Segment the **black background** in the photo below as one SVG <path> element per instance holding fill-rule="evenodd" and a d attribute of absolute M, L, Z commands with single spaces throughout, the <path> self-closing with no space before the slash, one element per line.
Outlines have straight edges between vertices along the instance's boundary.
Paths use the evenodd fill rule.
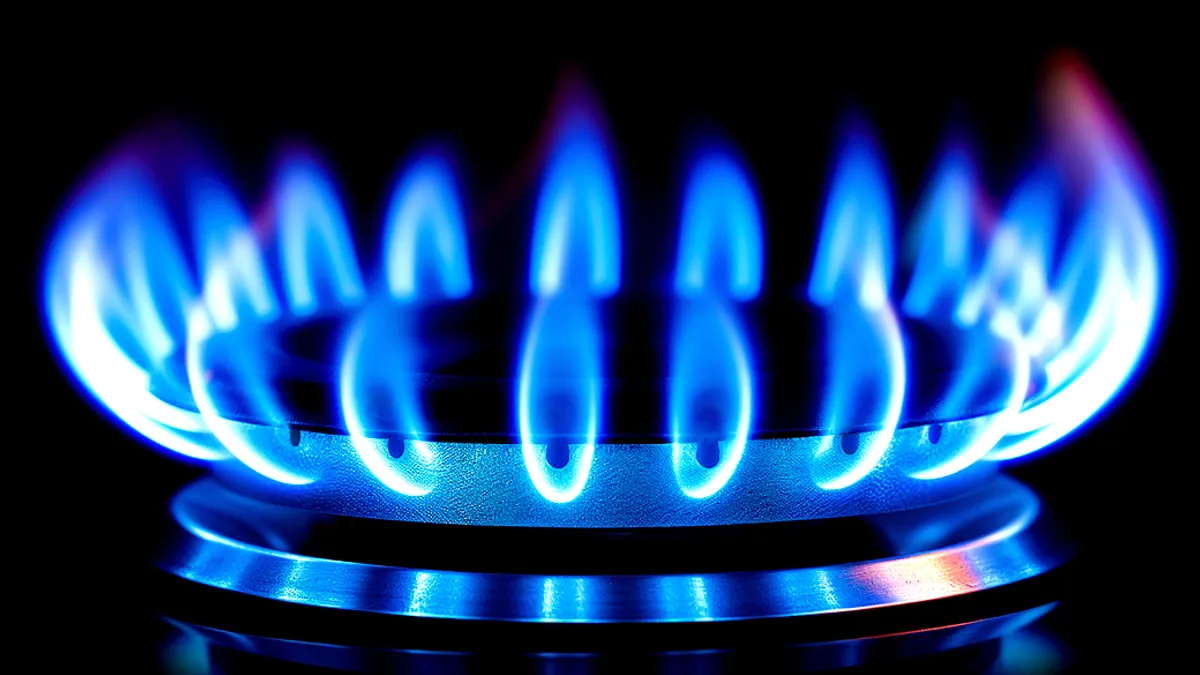
<path fill-rule="evenodd" d="M 894 177 L 900 223 L 911 212 L 938 146 L 953 123 L 970 131 L 992 193 L 1001 196 L 1036 145 L 1036 91 L 1044 60 L 1058 47 L 1072 47 L 1095 69 L 1131 125 L 1154 169 L 1170 229 L 1171 270 L 1159 344 L 1148 366 L 1104 415 L 1053 454 L 1018 467 L 1070 521 L 1086 555 L 1072 579 L 1072 607 L 1064 628 L 1078 658 L 1157 660 L 1189 647 L 1172 639 L 1172 620 L 1163 612 L 1189 583 L 1191 561 L 1182 551 L 1193 529 L 1184 481 L 1194 452 L 1187 429 L 1189 390 L 1173 386 L 1193 363 L 1173 319 L 1186 311 L 1184 234 L 1194 219 L 1194 111 L 1186 101 L 1194 80 L 1195 50 L 1157 32 L 1019 31 L 985 39 L 967 30 L 879 38 L 843 30 L 739 32 L 739 39 L 682 40 L 675 29 L 641 41 L 594 42 L 586 50 L 566 40 L 552 46 L 507 39 L 420 40 L 417 28 L 321 32 L 281 26 L 263 29 L 197 28 L 184 16 L 148 24 L 46 32 L 19 55 L 7 107 L 18 113 L 10 128 L 9 199 L 17 199 L 19 216 L 8 225 L 23 244 L 6 252 L 30 286 L 16 297 L 22 342 L 10 380 L 10 451 L 21 459 L 8 474 L 16 541 L 6 547 L 23 611 L 36 658 L 91 663 L 147 658 L 157 639 L 130 563 L 147 546 L 164 498 L 194 472 L 144 448 L 82 395 L 54 358 L 40 319 L 37 272 L 50 223 L 85 171 L 124 133 L 164 115 L 192 118 L 206 129 L 244 195 L 261 189 L 276 143 L 293 135 L 309 139 L 333 166 L 355 221 L 377 221 L 390 181 L 403 158 L 430 137 L 449 142 L 459 157 L 466 201 L 482 211 L 510 184 L 525 189 L 517 168 L 533 145 L 562 68 L 570 62 L 592 81 L 611 123 L 627 220 L 626 253 L 649 284 L 670 268 L 671 217 L 689 137 L 718 128 L 741 149 L 753 172 L 767 220 L 769 284 L 798 284 L 827 178 L 838 122 L 850 105 L 865 112 L 877 129 Z M 476 260 L 488 252 L 472 238 Z"/>

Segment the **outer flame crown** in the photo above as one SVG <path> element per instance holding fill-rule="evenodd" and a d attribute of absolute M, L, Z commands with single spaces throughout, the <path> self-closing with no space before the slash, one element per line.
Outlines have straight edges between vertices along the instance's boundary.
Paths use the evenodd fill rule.
<path fill-rule="evenodd" d="M 162 449 L 210 464 L 224 485 L 259 500 L 327 513 L 430 523 L 609 528 L 760 523 L 886 512 L 936 503 L 985 485 L 1001 462 L 1046 448 L 1079 427 L 1115 395 L 1140 361 L 1155 326 L 1160 281 L 1159 222 L 1149 182 L 1109 108 L 1079 65 L 1058 69 L 1047 92 L 1050 150 L 1016 185 L 992 217 L 964 145 L 945 150 L 915 216 L 904 225 L 916 255 L 898 262 L 893 237 L 894 210 L 880 149 L 864 125 L 848 131 L 832 175 L 810 275 L 790 306 L 762 304 L 764 224 L 749 169 L 730 148 L 713 146 L 696 155 L 682 196 L 673 288 L 662 297 L 633 298 L 622 292 L 622 213 L 613 165 L 594 103 L 579 98 L 560 113 L 533 212 L 527 297 L 502 307 L 480 293 L 472 269 L 467 220 L 450 161 L 435 152 L 415 157 L 401 174 L 386 212 L 377 265 L 359 258 L 330 172 L 310 153 L 295 150 L 282 157 L 264 208 L 249 212 L 221 175 L 197 153 L 162 165 L 138 142 L 121 149 L 81 190 L 63 217 L 46 265 L 45 306 L 54 339 L 74 374 L 114 415 Z"/>

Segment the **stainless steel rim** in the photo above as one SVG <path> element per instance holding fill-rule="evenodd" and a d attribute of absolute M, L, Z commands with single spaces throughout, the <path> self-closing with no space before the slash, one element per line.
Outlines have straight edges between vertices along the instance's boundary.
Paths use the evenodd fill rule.
<path fill-rule="evenodd" d="M 914 476 L 971 446 L 979 431 L 995 421 L 992 415 L 936 424 L 938 442 L 930 441 L 931 425 L 896 429 L 887 451 L 869 473 L 852 485 L 831 490 L 820 486 L 824 472 L 838 474 L 863 461 L 862 453 L 843 452 L 843 436 L 750 439 L 738 461 L 706 468 L 696 460 L 697 444 L 597 444 L 584 466 L 575 461 L 560 469 L 550 466 L 540 452 L 525 453 L 520 443 L 447 442 L 421 443 L 406 440 L 400 457 L 390 456 L 385 439 L 357 439 L 341 434 L 302 432 L 292 437 L 289 429 L 227 421 L 227 425 L 247 446 L 262 449 L 273 457 L 288 457 L 288 469 L 313 481 L 294 485 L 276 482 L 233 460 L 213 463 L 215 476 L 226 486 L 258 501 L 342 516 L 436 524 L 511 527 L 626 528 L 715 526 L 825 519 L 911 509 L 949 500 L 977 490 L 997 475 L 997 463 L 981 461 L 957 473 L 934 480 Z"/>
<path fill-rule="evenodd" d="M 1033 578 L 1063 564 L 1068 551 L 1048 533 L 1036 494 L 1018 482 L 1001 476 L 982 490 L 954 501 L 904 512 L 868 516 L 895 545 L 895 557 L 824 566 L 784 569 L 642 575 L 553 575 L 473 572 L 388 566 L 311 557 L 287 551 L 286 529 L 302 528 L 312 513 L 249 500 L 206 478 L 182 490 L 171 508 L 179 536 L 177 544 L 158 561 L 161 569 L 195 582 L 255 596 L 306 605 L 422 618 L 554 623 L 648 623 L 723 621 L 791 617 L 862 610 L 927 601 L 982 591 Z M 780 542 L 780 546 L 803 546 L 805 542 Z"/>

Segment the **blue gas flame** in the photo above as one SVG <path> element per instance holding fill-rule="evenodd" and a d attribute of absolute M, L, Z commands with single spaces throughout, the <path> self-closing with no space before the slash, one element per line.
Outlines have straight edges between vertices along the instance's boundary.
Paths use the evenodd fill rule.
<path fill-rule="evenodd" d="M 750 431 L 754 400 L 750 358 L 738 315 L 730 302 L 755 299 L 762 285 L 762 228 L 757 201 L 745 171 L 728 152 L 712 150 L 696 159 L 684 194 L 675 287 L 677 297 L 672 330 L 668 396 L 668 413 L 674 472 L 682 492 L 695 499 L 711 497 L 727 484 L 741 461 Z"/>
<path fill-rule="evenodd" d="M 820 222 L 815 257 L 803 294 L 824 320 L 821 435 L 807 461 L 811 482 L 827 490 L 842 490 L 891 465 L 931 482 L 963 471 L 981 461 L 1020 458 L 1061 440 L 1096 416 L 1138 370 L 1158 326 L 1165 261 L 1161 215 L 1148 173 L 1095 85 L 1077 65 L 1066 64 L 1049 79 L 1050 142 L 995 208 L 987 197 L 967 144 L 958 139 L 941 154 L 907 231 L 912 256 L 896 261 L 892 196 L 881 150 L 863 125 L 852 126 L 839 149 Z M 61 217 L 46 258 L 43 299 L 49 330 L 68 368 L 105 409 L 159 447 L 198 461 L 235 459 L 265 480 L 300 487 L 328 478 L 317 455 L 265 442 L 250 427 L 292 428 L 300 422 L 281 397 L 270 349 L 277 327 L 326 315 L 349 316 L 336 363 L 337 402 L 359 466 L 397 494 L 416 498 L 435 491 L 442 474 L 421 397 L 422 383 L 448 346 L 426 343 L 420 331 L 431 304 L 464 300 L 474 292 L 464 211 L 449 160 L 438 152 L 419 155 L 398 178 L 385 216 L 380 259 L 360 267 L 350 221 L 330 173 L 311 151 L 284 153 L 263 199 L 249 210 L 225 177 L 196 153 L 157 153 L 153 140 L 122 149 L 83 186 Z M 595 104 L 579 99 L 560 110 L 546 155 L 532 221 L 527 282 L 532 296 L 517 355 L 514 410 L 531 500 L 561 505 L 577 500 L 607 459 L 596 446 L 605 429 L 606 334 L 601 307 L 622 285 L 621 217 L 613 162 Z M 749 305 L 764 293 L 763 217 L 748 169 L 726 148 L 706 147 L 691 163 L 681 204 L 664 406 L 674 480 L 686 496 L 704 500 L 736 480 L 757 416 L 774 413 L 757 387 Z M 955 442 L 914 452 L 895 433 L 924 373 L 910 365 L 909 321 L 941 331 L 951 376 L 932 404 L 925 441 L 937 446 L 943 420 L 956 420 L 982 398 L 992 406 L 956 423 Z"/>
<path fill-rule="evenodd" d="M 1066 337 L 1059 348 L 1039 354 L 1046 380 L 1045 393 L 1027 404 L 989 458 L 1008 459 L 1026 455 L 1062 438 L 1088 420 L 1114 396 L 1137 365 L 1151 335 L 1159 301 L 1159 275 L 1156 246 L 1152 234 L 1157 228 L 1146 196 L 1138 194 L 1135 182 L 1116 165 L 1103 168 L 1082 210 L 1059 269 L 1053 293 Z"/>
<path fill-rule="evenodd" d="M 600 389 L 603 344 L 595 300 L 615 293 L 620 283 L 620 225 L 615 180 L 598 122 L 587 108 L 576 104 L 565 112 L 548 159 L 534 218 L 529 284 L 536 300 L 525 331 L 517 383 L 517 420 L 526 470 L 539 494 L 552 502 L 565 503 L 576 499 L 586 485 L 592 467 L 599 422 L 603 415 Z"/>
<path fill-rule="evenodd" d="M 710 294 L 748 300 L 758 297 L 762 282 L 762 228 L 758 204 L 745 169 L 726 151 L 709 151 L 698 159 L 692 169 L 683 203 L 682 226 L 675 282 L 676 293 L 689 296 Z"/>
<path fill-rule="evenodd" d="M 574 500 L 586 485 L 591 470 L 601 410 L 600 385 L 601 333 L 594 306 L 571 296 L 553 296 L 539 301 L 530 318 L 518 382 L 518 420 L 524 461 L 531 480 L 539 493 L 551 502 L 564 503 Z"/>
<path fill-rule="evenodd" d="M 1051 249 L 1057 230 L 1061 205 L 1061 184 L 1051 167 L 1039 166 L 1022 180 L 1010 198 L 991 237 L 982 265 L 975 275 L 960 285 L 961 297 L 955 309 L 955 321 L 961 325 L 975 325 L 988 310 L 1001 307 L 1013 312 L 1024 325 L 1030 325 L 1054 303 L 1048 285 Z"/>
<path fill-rule="evenodd" d="M 892 440 L 901 413 L 906 381 L 906 370 L 901 333 L 889 296 L 893 270 L 892 203 L 876 144 L 863 127 L 850 130 L 835 168 L 823 217 L 813 271 L 807 289 L 808 300 L 827 311 L 830 375 L 824 394 L 828 426 L 837 429 L 867 424 L 863 433 L 843 438 L 838 449 L 832 436 L 825 436 L 814 455 L 813 474 L 818 485 L 829 490 L 847 488 L 862 479 L 879 463 Z"/>
<path fill-rule="evenodd" d="M 429 430 L 419 397 L 417 383 L 427 351 L 415 331 L 423 309 L 433 302 L 464 298 L 471 292 L 472 282 L 461 205 L 451 167 L 443 156 L 431 152 L 415 159 L 396 182 L 385 222 L 383 269 L 389 302 L 380 297 L 362 310 L 350 329 L 340 361 L 339 390 L 343 417 L 358 456 L 371 473 L 386 486 L 403 495 L 416 496 L 430 493 L 437 478 L 437 459 L 431 444 L 422 438 Z M 371 431 L 391 430 L 392 436 L 371 436 Z M 367 403 L 373 395 L 383 399 Z"/>
<path fill-rule="evenodd" d="M 615 179 L 598 121 L 584 103 L 577 103 L 568 108 L 558 126 L 557 136 L 548 158 L 535 216 L 529 277 L 532 293 L 544 297 L 564 291 L 585 289 L 597 297 L 611 296 L 619 288 L 621 272 L 619 218 Z"/>
<path fill-rule="evenodd" d="M 669 415 L 672 444 L 672 466 L 680 489 L 689 497 L 700 499 L 714 495 L 730 481 L 744 454 L 752 420 L 754 396 L 750 359 L 738 317 L 730 307 L 715 297 L 698 299 L 680 299 L 677 303 L 672 334 L 671 380 L 669 384 Z"/>
<path fill-rule="evenodd" d="M 464 218 L 452 170 L 446 158 L 435 152 L 422 156 L 412 164 L 397 183 L 387 212 L 383 262 L 388 288 L 392 296 L 403 301 L 425 300 L 438 298 L 461 299 L 470 294 L 472 287 Z M 418 287 L 423 283 L 422 276 L 429 274 L 431 270 L 438 288 Z"/>
<path fill-rule="evenodd" d="M 430 493 L 436 479 L 436 456 L 430 444 L 421 438 L 427 429 L 417 395 L 416 378 L 418 372 L 419 343 L 414 339 L 413 321 L 418 319 L 414 310 L 389 311 L 385 306 L 373 305 L 362 311 L 350 330 L 341 359 L 339 378 L 339 392 L 343 417 L 354 448 L 364 466 L 385 486 L 403 495 L 418 496 Z M 372 394 L 384 400 L 370 402 Z"/>
<path fill-rule="evenodd" d="M 187 175 L 185 187 L 201 277 L 204 306 L 215 329 L 227 331 L 237 327 L 241 319 L 246 318 L 268 321 L 277 317 L 281 312 L 276 292 L 267 273 L 267 265 L 258 234 L 252 229 L 249 215 L 223 180 L 211 172 L 197 169 Z"/>
<path fill-rule="evenodd" d="M 186 198 L 194 228 L 204 282 L 202 293 L 203 302 L 190 308 L 187 320 L 186 369 L 194 401 L 208 427 L 234 457 L 259 474 L 285 484 L 300 485 L 312 482 L 313 478 L 300 472 L 248 437 L 244 431 L 222 414 L 219 393 L 210 386 L 213 379 L 209 374 L 214 335 L 239 329 L 246 338 L 224 343 L 231 346 L 222 356 L 228 360 L 228 370 L 256 418 L 277 426 L 287 426 L 287 412 L 278 402 L 266 370 L 268 362 L 261 350 L 266 342 L 253 334 L 281 313 L 277 297 L 266 271 L 265 259 L 249 218 L 229 188 L 210 172 L 194 171 L 185 181 Z M 292 236 L 303 236 L 303 232 L 293 229 Z"/>
<path fill-rule="evenodd" d="M 985 456 L 1008 431 L 1020 411 L 1030 385 L 1031 371 L 1030 357 L 1017 321 L 1012 313 L 998 309 L 984 325 L 960 332 L 954 366 L 958 373 L 932 411 L 935 418 L 948 419 L 958 411 L 969 409 L 970 403 L 980 392 L 993 385 L 998 370 L 1004 373 L 1001 406 L 998 412 L 970 420 L 960 440 L 910 472 L 913 477 L 926 480 L 944 478 L 969 467 Z"/>
<path fill-rule="evenodd" d="M 317 311 L 323 281 L 333 299 L 323 304 L 351 306 L 362 300 L 364 293 L 362 277 L 349 235 L 347 219 L 330 178 L 324 168 L 310 154 L 294 151 L 284 157 L 279 166 L 275 189 L 275 205 L 278 210 L 278 233 L 285 288 L 291 311 L 298 316 L 309 315 Z"/>
<path fill-rule="evenodd" d="M 996 369 L 996 342 L 1002 342 L 1009 358 L 1002 364 L 1008 376 L 1002 411 L 973 421 L 971 433 L 958 444 L 912 470 L 912 476 L 923 479 L 942 478 L 969 467 L 989 452 L 1006 432 L 1023 403 L 1031 380 L 1028 349 L 1017 318 L 1030 304 L 1024 301 L 995 311 L 981 322 L 980 315 L 987 282 L 996 272 L 997 258 L 989 257 L 982 277 L 972 267 L 973 256 L 979 244 L 978 210 L 982 199 L 969 153 L 962 144 L 950 145 L 935 170 L 932 183 L 919 209 L 911 232 L 919 249 L 902 307 L 906 315 L 922 318 L 936 325 L 955 325 L 958 343 L 953 365 L 958 374 L 933 410 L 933 418 L 951 419 L 967 408 L 978 392 L 989 386 Z M 1053 192 L 1046 190 L 1049 177 L 1038 171 L 1020 187 L 1012 201 L 1004 222 L 1033 223 L 1033 232 L 1040 232 L 1047 225 L 1044 217 L 1054 205 Z M 1045 296 L 1034 283 L 1038 278 L 1026 276 L 1017 286 L 1023 299 L 1032 295 Z"/>
<path fill-rule="evenodd" d="M 903 313 L 911 316 L 928 317 L 946 307 L 955 305 L 970 276 L 976 202 L 979 198 L 976 174 L 969 151 L 961 142 L 955 142 L 946 150 L 933 174 L 931 183 L 914 218 L 910 231 L 917 248 L 916 260 L 908 288 L 902 302 Z"/>
<path fill-rule="evenodd" d="M 52 243 L 46 264 L 45 289 L 46 310 L 54 338 L 67 363 L 87 389 L 115 416 L 161 447 L 196 460 L 224 459 L 228 455 L 197 413 L 164 400 L 151 391 L 151 381 L 166 360 L 186 342 L 186 310 L 198 298 L 198 290 L 165 205 L 150 174 L 137 162 L 122 157 L 100 172 L 71 205 L 62 218 L 58 237 Z M 188 390 L 187 379 L 173 379 L 169 384 L 178 390 Z"/>

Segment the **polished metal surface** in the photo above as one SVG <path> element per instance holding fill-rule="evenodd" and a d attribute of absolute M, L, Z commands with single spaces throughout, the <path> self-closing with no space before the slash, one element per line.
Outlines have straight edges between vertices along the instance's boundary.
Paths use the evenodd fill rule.
<path fill-rule="evenodd" d="M 261 503 L 235 494 L 209 478 L 196 483 L 178 494 L 171 509 L 179 535 L 177 544 L 157 561 L 161 569 L 194 582 L 281 601 L 402 616 L 522 622 L 589 623 L 692 622 L 791 617 L 878 608 L 973 593 L 1033 578 L 1064 563 L 1069 552 L 1045 532 L 1038 498 L 1026 486 L 1000 476 L 980 490 L 955 501 L 866 519 L 890 543 L 890 557 L 814 567 L 670 574 L 522 574 L 410 568 L 314 557 L 297 552 L 308 528 L 323 515 Z M 805 541 L 780 541 L 778 546 L 803 548 Z"/>
<path fill-rule="evenodd" d="M 288 485 L 265 478 L 236 460 L 213 462 L 215 475 L 229 488 L 258 500 L 328 514 L 427 523 L 527 527 L 628 528 L 726 525 L 820 519 L 906 510 L 952 499 L 978 489 L 996 475 L 997 463 L 981 461 L 953 475 L 927 481 L 913 476 L 943 456 L 961 451 L 994 420 L 991 415 L 938 424 L 897 429 L 879 463 L 858 482 L 838 490 L 820 487 L 814 458 L 821 455 L 823 464 L 857 461 L 851 444 L 844 444 L 840 435 L 750 440 L 731 473 L 721 474 L 722 465 L 707 469 L 696 459 L 697 444 L 680 444 L 677 463 L 672 444 L 596 444 L 579 493 L 568 501 L 551 501 L 533 481 L 520 444 L 488 443 L 405 443 L 401 457 L 391 456 L 385 439 L 352 439 L 348 436 L 230 422 L 230 426 L 246 444 L 271 455 L 285 456 L 298 474 L 314 477 L 311 483 Z M 566 482 L 558 476 L 579 470 L 576 460 L 557 469 L 539 455 L 541 473 L 552 482 Z M 711 494 L 698 499 L 683 488 L 713 481 Z M 873 432 L 865 432 L 861 441 L 865 445 Z"/>
<path fill-rule="evenodd" d="M 1019 611 L 970 621 L 913 630 L 832 641 L 782 643 L 768 649 L 759 644 L 751 648 L 653 650 L 630 653 L 611 651 L 579 652 L 516 652 L 502 655 L 490 654 L 493 663 L 507 656 L 523 671 L 533 664 L 551 672 L 566 666 L 573 672 L 609 672 L 603 666 L 626 665 L 659 671 L 678 668 L 688 671 L 744 672 L 742 666 L 778 665 L 787 669 L 820 670 L 896 662 L 981 644 L 1018 633 L 1051 611 L 1057 603 L 1051 603 Z M 210 647 L 262 657 L 274 662 L 291 663 L 348 671 L 429 672 L 460 672 L 479 660 L 478 652 L 403 648 L 367 648 L 351 645 L 291 639 L 226 630 L 216 627 L 171 620 L 178 633 L 176 651 L 189 647 L 195 661 L 207 661 Z"/>

